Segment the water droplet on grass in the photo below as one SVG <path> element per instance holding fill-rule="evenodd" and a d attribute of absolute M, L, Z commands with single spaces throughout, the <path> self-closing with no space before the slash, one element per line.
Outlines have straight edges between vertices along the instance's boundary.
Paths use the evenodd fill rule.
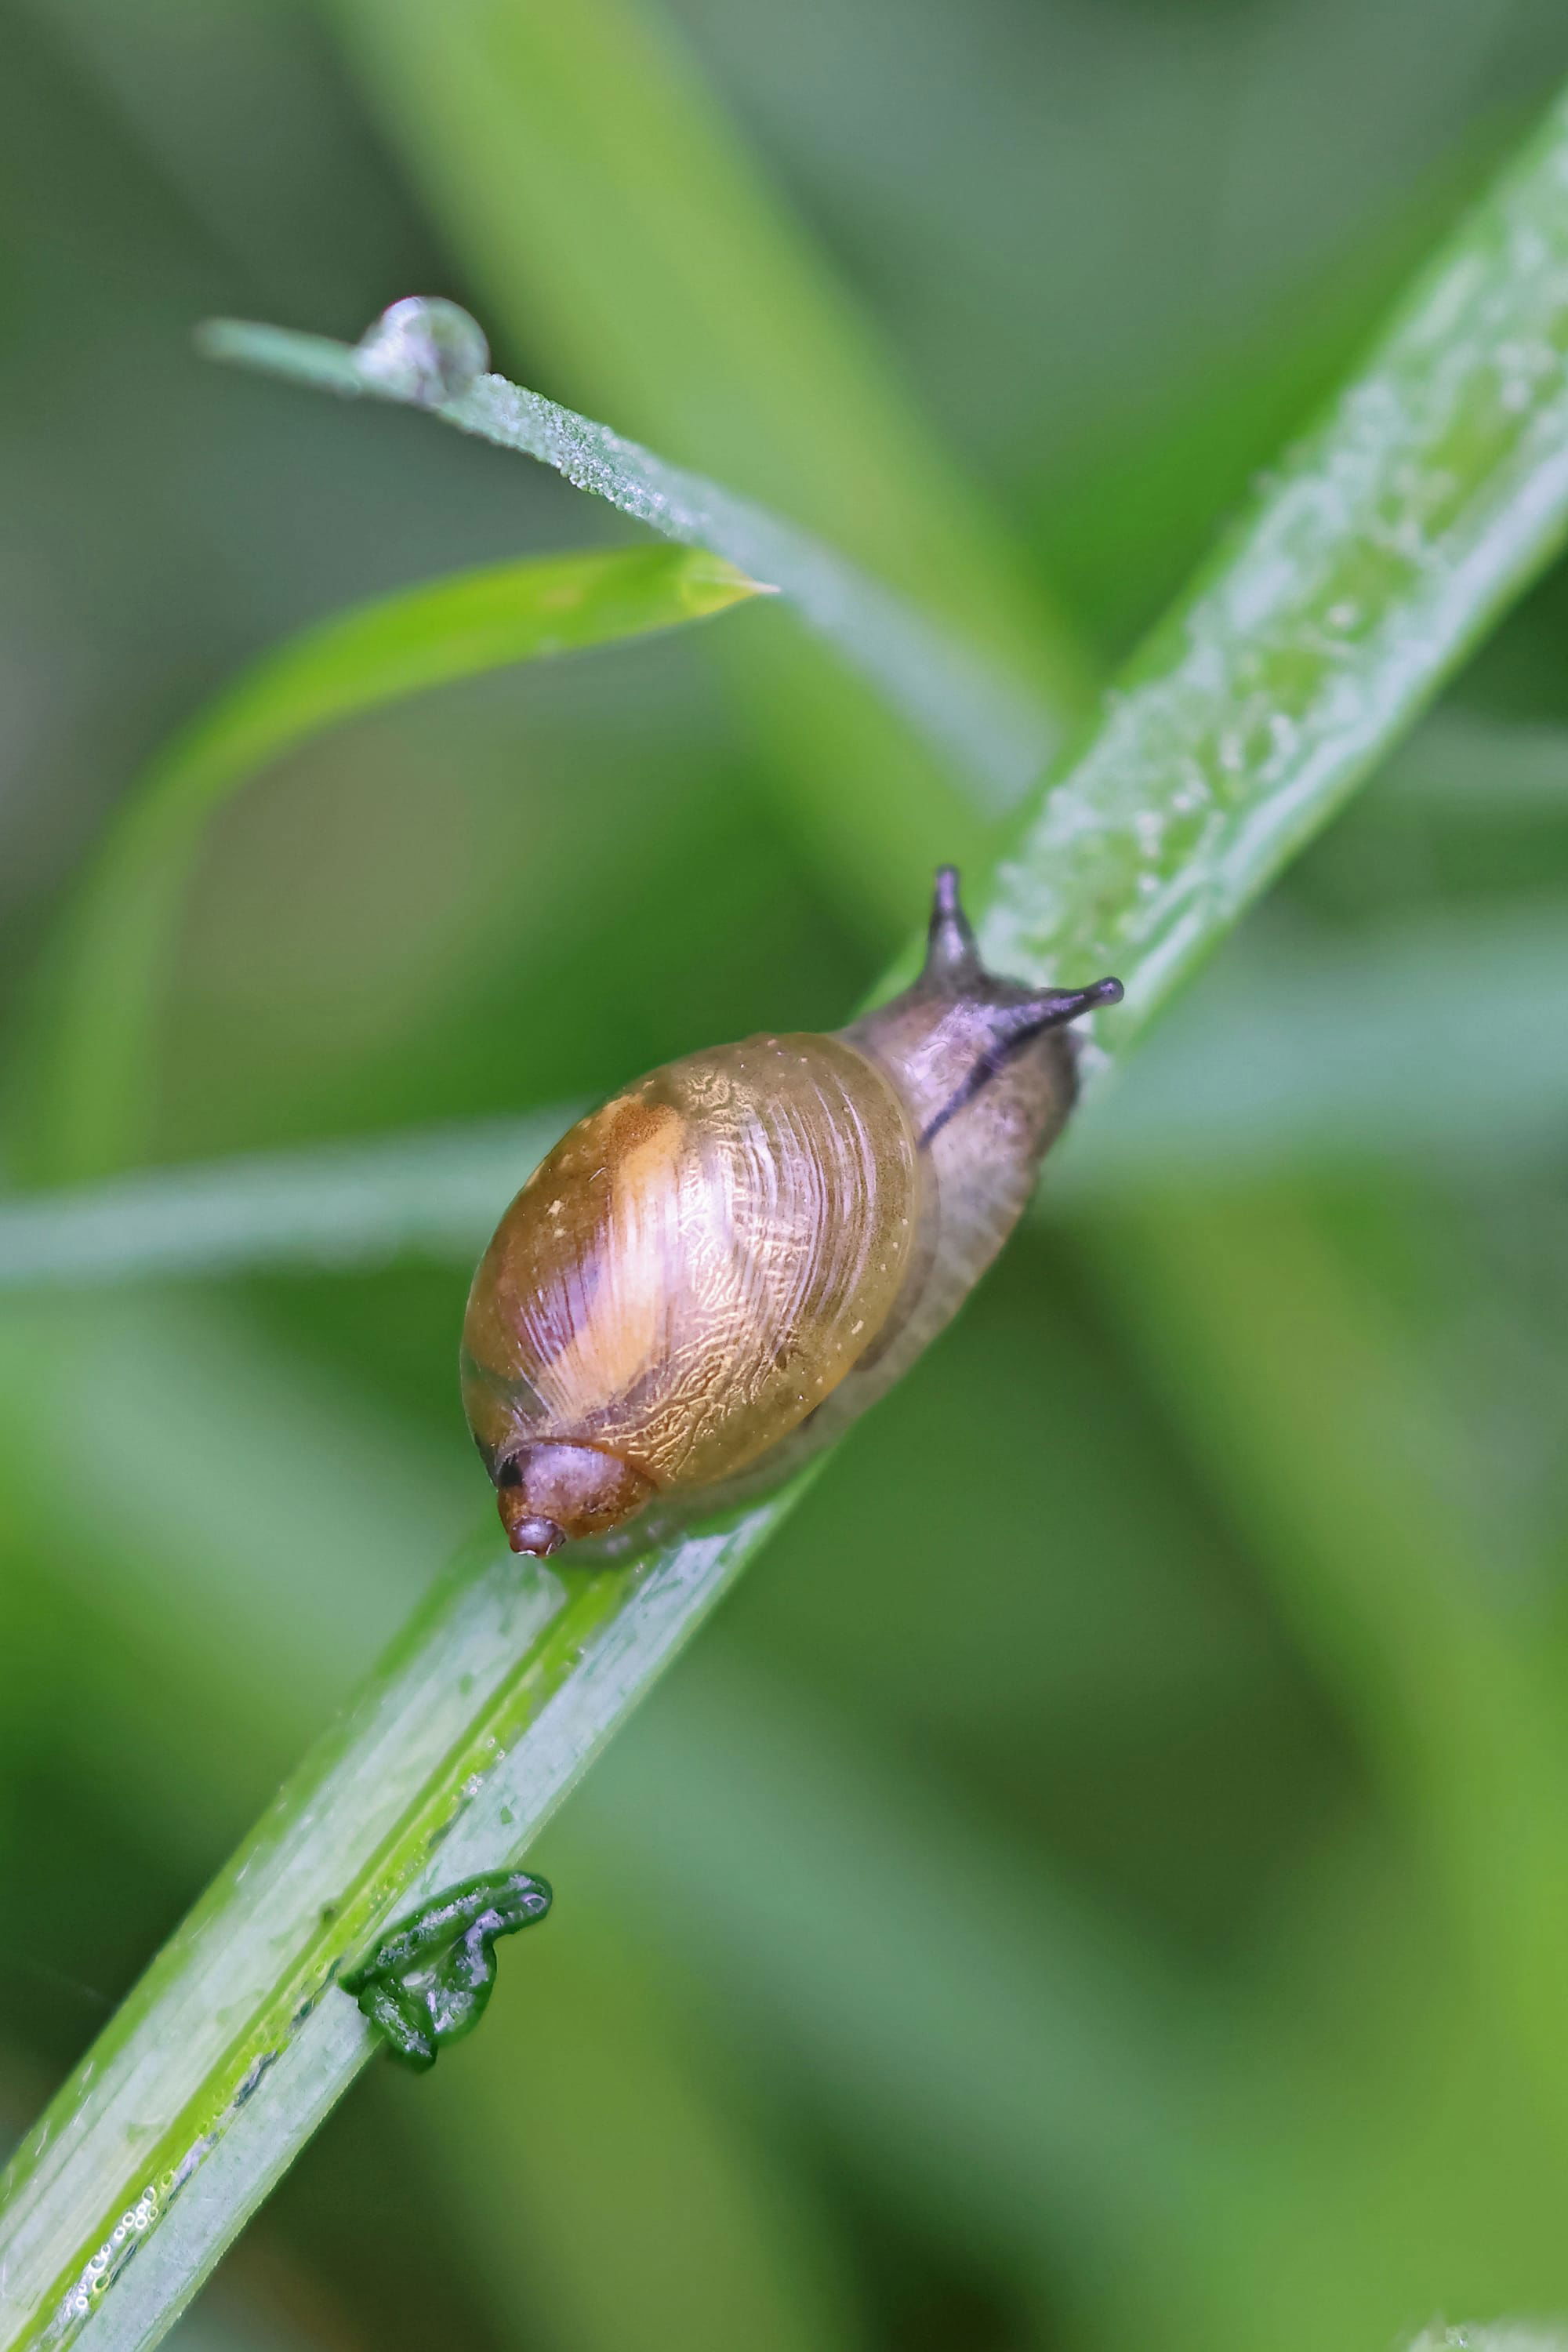
<path fill-rule="evenodd" d="M 467 393 L 489 365 L 489 352 L 482 329 L 464 309 L 443 297 L 407 297 L 391 305 L 368 329 L 356 348 L 357 371 L 370 384 L 394 397 L 437 407 Z"/>

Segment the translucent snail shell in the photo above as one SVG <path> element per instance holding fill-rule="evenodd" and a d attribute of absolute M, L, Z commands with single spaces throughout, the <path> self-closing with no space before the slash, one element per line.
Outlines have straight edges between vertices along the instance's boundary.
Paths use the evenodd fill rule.
<path fill-rule="evenodd" d="M 939 872 L 926 962 L 910 990 L 838 1034 L 763 1035 L 685 1056 L 645 1076 L 570 1129 L 509 1206 L 476 1272 L 463 1330 L 463 1401 L 513 1549 L 542 1555 L 595 1537 L 599 1552 L 630 1547 L 780 1479 L 888 1388 L 952 1315 L 1013 1228 L 1076 1095 L 1075 1053 L 1065 1024 L 1122 993 L 1113 979 L 1073 992 L 1036 992 L 985 971 L 960 905 L 954 871 Z"/>

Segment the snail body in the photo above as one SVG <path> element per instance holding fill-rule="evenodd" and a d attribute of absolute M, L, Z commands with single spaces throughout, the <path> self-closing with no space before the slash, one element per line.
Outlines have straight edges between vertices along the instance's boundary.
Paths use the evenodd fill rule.
<path fill-rule="evenodd" d="M 1075 1051 L 1065 1024 L 1121 992 L 1113 980 L 1077 992 L 1036 992 L 985 971 L 958 900 L 956 875 L 939 873 L 926 962 L 910 991 L 839 1033 L 764 1035 L 685 1056 L 649 1074 L 576 1125 L 546 1158 L 506 1212 L 475 1276 L 463 1331 L 464 1403 L 513 1549 L 548 1555 L 568 1541 L 614 1552 L 776 1481 L 845 1426 L 895 1380 L 952 1314 L 1014 1226 L 1076 1095 Z"/>

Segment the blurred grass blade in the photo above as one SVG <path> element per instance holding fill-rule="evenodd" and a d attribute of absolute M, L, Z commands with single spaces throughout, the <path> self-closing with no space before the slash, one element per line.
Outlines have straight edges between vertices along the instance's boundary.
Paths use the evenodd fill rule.
<path fill-rule="evenodd" d="M 742 2084 L 691 2063 L 682 2019 L 664 1986 L 636 1909 L 598 1902 L 574 1867 L 572 1901 L 530 1953 L 529 1967 L 503 1976 L 484 2022 L 488 2049 L 483 2067 L 437 2068 L 421 2105 L 457 2239 L 494 2302 L 498 2336 L 526 2345 L 542 2340 L 581 2352 L 626 2352 L 630 2346 L 681 2347 L 681 2352 L 845 2352 L 863 2339 L 842 2239 L 848 2235 L 842 2212 L 808 2194 L 749 2110 Z"/>
<path fill-rule="evenodd" d="M 1328 419 L 1135 664 L 1077 767 L 1037 809 L 984 929 L 995 962 L 1041 974 L 1120 969 L 1132 1001 L 1115 1039 L 1152 1010 L 1395 737 L 1489 618 L 1555 551 L 1568 516 L 1568 105 L 1563 105 L 1455 239 Z M 1 2223 L 6 2347 L 82 2340 L 97 2352 L 151 2345 L 364 2060 L 369 2043 L 357 2011 L 327 1994 L 333 1971 L 411 1896 L 513 1857 L 788 1506 L 785 1496 L 724 1531 L 670 1546 L 635 1571 L 531 1575 L 488 1546 L 440 1593 L 352 1715 L 153 1969 L 16 2160 Z M 142 2214 L 132 2263 L 114 2233 L 127 2210 Z"/>
<path fill-rule="evenodd" d="M 652 1709 L 584 1801 L 587 1841 L 616 1854 L 618 1875 L 646 1896 L 661 1940 L 706 1974 L 717 1962 L 751 1988 L 779 2042 L 829 2094 L 836 2126 L 874 2170 L 896 2171 L 931 2217 L 963 2209 L 968 2231 L 997 2254 L 1056 2242 L 1069 2265 L 1111 2208 L 1130 2242 L 1147 2243 L 1173 2226 L 1171 2197 L 1200 2199 L 1224 2160 L 1204 2109 L 1205 2021 L 1182 1978 L 975 1816 L 940 1773 L 909 1758 L 883 1759 L 855 1727 L 734 1663 L 705 1654 L 686 1682 L 679 1710 Z M 984 1982 L 984 2001 L 955 2003 L 954 1986 Z"/>
<path fill-rule="evenodd" d="M 1461 707 L 1446 707 L 1434 713 L 1394 759 L 1376 795 L 1360 806 L 1363 823 L 1378 816 L 1407 821 L 1417 814 L 1435 814 L 1441 822 L 1467 816 L 1477 822 L 1549 820 L 1568 814 L 1568 728 L 1551 721 L 1508 719 Z"/>
<path fill-rule="evenodd" d="M 1568 1066 L 1559 1044 L 1568 1028 L 1568 908 L 1552 900 L 1525 913 L 1459 910 L 1390 927 L 1384 932 L 1317 940 L 1242 937 L 1171 1012 L 1157 1047 L 1095 1098 L 1053 1168 L 1047 1194 L 1073 1200 L 1184 1181 L 1223 1190 L 1291 1171 L 1364 1168 L 1368 1162 L 1486 1171 L 1559 1164 L 1568 1128 Z"/>
<path fill-rule="evenodd" d="M 1530 2322 L 1499 2322 L 1488 2324 L 1468 2324 L 1451 2327 L 1438 2325 L 1423 2332 L 1409 2347 L 1409 2352 L 1568 2352 L 1568 2329 Z"/>
<path fill-rule="evenodd" d="M 984 779 L 998 809 L 1007 804 L 1039 763 L 1051 737 L 1043 713 L 971 644 L 942 630 L 908 602 L 808 534 L 701 477 L 674 466 L 609 428 L 491 373 L 445 400 L 395 388 L 368 370 L 361 350 L 315 336 L 220 319 L 200 331 L 206 355 L 348 395 L 363 394 L 420 408 L 475 436 L 550 465 L 573 483 L 681 545 L 716 550 L 738 568 L 786 594 L 814 628 L 959 765 Z"/>
<path fill-rule="evenodd" d="M 1110 1216 L 1096 1234 L 1099 1257 L 1131 1340 L 1150 1361 L 1224 1501 L 1247 1529 L 1304 1643 L 1355 1718 L 1363 1746 L 1438 1869 L 1474 1967 L 1511 2023 L 1533 2080 L 1563 2102 L 1568 2073 L 1561 2000 L 1562 1954 L 1568 1938 L 1568 1745 L 1562 1724 L 1560 1645 L 1552 1613 L 1495 1495 L 1483 1503 L 1480 1467 L 1489 1445 L 1468 1376 L 1457 1400 L 1432 1376 L 1430 1330 L 1408 1336 L 1335 1242 L 1329 1220 L 1289 1191 L 1246 1202 L 1165 1199 L 1155 1214 Z"/>
<path fill-rule="evenodd" d="M 985 941 L 994 964 L 1044 980 L 1061 971 L 1115 970 L 1128 982 L 1128 1000 L 1106 1023 L 1106 1036 L 1127 1038 L 1399 737 L 1489 623 L 1561 548 L 1568 525 L 1568 103 L 1561 95 L 1542 128 L 1416 284 L 1365 362 L 1131 663 L 1085 753 L 1037 809 L 1002 877 Z"/>
<path fill-rule="evenodd" d="M 0 1195 L 0 1288 L 89 1286 L 158 1276 L 226 1276 L 265 1267 L 361 1269 L 406 1257 L 472 1260 L 510 1198 L 583 1107 L 561 1105 L 520 1120 L 486 1121 L 383 1139 L 257 1155 L 204 1166 L 138 1172 L 10 1201 Z"/>
<path fill-rule="evenodd" d="M 808 2069 L 811 2102 L 838 2135 L 919 2189 L 933 2221 L 954 2211 L 996 2255 L 1059 2240 L 1063 2259 L 1094 2271 L 1107 2199 L 1131 2245 L 1170 2222 L 1171 2181 L 1180 2175 L 1183 2213 L 1218 2158 L 1195 2109 L 1207 2066 L 1207 2022 L 1184 1984 L 972 1807 L 930 1763 L 889 1762 L 847 1712 L 805 1705 L 788 1683 L 750 1672 L 721 1648 L 687 1664 L 679 1704 L 644 1711 L 537 1857 L 563 1891 L 549 1932 L 501 1973 L 485 2042 L 511 2008 L 513 2043 L 480 2066 L 438 2067 L 417 2095 L 447 2106 L 457 2226 L 489 2246 L 511 2237 L 503 2281 L 536 2258 L 523 2202 L 551 2229 L 567 2189 L 535 2178 L 563 2165 L 608 2187 L 583 2143 L 595 2121 L 565 2114 L 589 2005 L 615 2004 L 623 1968 L 662 1954 L 690 1964 L 709 2002 L 741 1986 L 759 2000 L 779 2074 Z M 160 1607 L 176 1620 L 162 1677 L 135 1676 L 122 1713 L 83 1722 L 103 1770 L 177 1788 L 153 1832 L 162 1853 L 198 1866 L 254 1784 L 355 1675 L 407 1605 L 430 1523 L 451 1508 L 454 1468 L 293 1351 L 201 1302 L 126 1296 L 13 1314 L 0 1332 L 0 1460 L 8 1504 L 38 1531 L 34 1553 L 70 1583 L 76 1609 L 118 1643 Z M 64 1396 L 101 1434 L 96 1467 L 127 1525 L 112 1559 L 98 1539 L 97 1496 L 74 1476 L 74 1438 L 58 1408 Z M 219 1549 L 234 1485 L 248 1475 L 281 1499 Z M 632 2243 L 665 2211 L 665 2191 L 650 2181 Z M 596 2063 L 582 2095 L 592 2111 L 616 2098 Z M 600 1906 L 626 1915 L 618 1950 L 605 1951 Z M 954 2004 L 953 1986 L 985 1983 L 986 2001 Z M 507 2102 L 513 2051 L 529 2096 Z M 589 1990 L 563 1995 L 583 1950 Z M 365 1524 L 365 1494 L 383 1498 L 384 1527 Z M 903 2114 L 913 2084 L 923 2106 L 919 2130 Z"/>
<path fill-rule="evenodd" d="M 615 415 L 681 464 L 697 465 L 829 543 L 1035 688 L 1047 715 L 1082 707 L 1089 685 L 1082 656 L 981 491 L 931 432 L 861 309 L 847 297 L 827 257 L 747 150 L 666 11 L 636 0 L 451 0 L 436 11 L 416 0 L 327 0 L 326 13 L 500 323 L 549 359 L 574 403 Z"/>
<path fill-rule="evenodd" d="M 930 867 L 942 859 L 990 864 L 984 820 L 1001 790 L 1011 807 L 1087 710 L 1093 666 L 1032 569 L 1013 518 L 991 511 L 980 480 L 994 453 L 944 449 L 827 250 L 775 185 L 660 0 L 323 0 L 360 80 L 498 331 L 568 401 L 789 520 L 900 593 L 956 644 L 975 648 L 1024 698 L 1027 731 L 1005 722 L 1000 764 L 985 756 L 986 713 L 957 758 L 925 732 L 918 699 L 898 718 L 884 695 L 788 624 L 737 634 L 716 650 L 752 720 L 757 781 L 879 955 L 900 937 Z"/>
<path fill-rule="evenodd" d="M 31 1159 L 49 1180 L 97 1173 L 136 1153 L 154 1095 L 153 1042 L 160 994 L 177 931 L 180 906 L 207 825 L 222 803 L 266 764 L 321 729 L 422 690 L 516 663 L 615 642 L 713 614 L 760 592 L 756 583 L 705 551 L 649 547 L 524 561 L 473 571 L 387 597 L 331 619 L 263 657 L 177 735 L 133 787 L 47 961 L 30 1080 L 38 1092 Z"/>
<path fill-rule="evenodd" d="M 1245 2240 L 1290 2247 L 1300 2225 L 1301 2085 L 1230 1979 L 1215 2011 L 1182 1973 L 984 1818 L 929 1761 L 879 1756 L 864 1723 L 742 1665 L 723 1640 L 687 1664 L 678 1702 L 641 1712 L 536 1857 L 564 1895 L 548 1941 L 605 1899 L 643 1968 L 665 1955 L 689 1970 L 710 2032 L 718 2003 L 746 2042 L 748 2065 L 951 2245 L 956 2232 L 1007 2273 L 1040 2263 L 1092 2293 L 1108 2260 L 1142 2280 L 1152 2307 L 1128 2340 L 1226 2349 L 1337 2341 L 1335 2295 L 1348 2263 L 1386 2261 L 1385 2207 L 1357 2226 L 1314 2212 L 1316 2296 L 1279 2261 L 1213 2264 L 1216 2217 L 1241 2210 Z M 117 1707 L 85 1709 L 80 1729 L 101 1775 L 163 1791 L 152 1830 L 157 1855 L 195 1869 L 396 1621 L 420 1580 L 431 1519 L 461 1505 L 468 1479 L 301 1358 L 199 1302 L 122 1297 L 13 1314 L 0 1328 L 0 1461 L 9 1506 L 34 1530 L 31 1573 L 68 1579 L 77 1620 L 119 1647 L 157 1616 L 162 1673 L 131 1677 Z M 490 2056 L 408 2088 L 418 2107 L 451 2090 L 468 2137 L 439 2171 L 456 2200 L 452 2220 L 495 2260 L 500 2207 L 512 2210 L 500 2284 L 535 2253 L 519 2179 L 591 2134 L 611 2092 L 585 2083 L 586 2116 L 561 2116 L 569 2053 L 530 2064 L 510 2103 Z M 559 1974 L 541 1938 L 503 1971 L 496 2000 L 517 2008 L 519 2038 L 555 2046 Z M 98 1432 L 98 1477 L 115 1492 L 122 1538 L 111 1558 L 100 1540 L 97 1489 L 84 1490 L 62 1397 Z M 235 1531 L 232 1493 L 258 1480 L 276 1500 Z M 1422 2131 L 1420 2163 L 1453 2184 L 1452 2149 Z M 1433 2046 L 1418 2030 L 1412 2081 L 1432 2073 Z M 1402 1954 L 1380 1980 L 1406 2005 Z M 567 2188 L 555 2181 L 542 2206 L 547 2229 Z M 953 2000 L 963 1984 L 988 1989 L 979 2004 Z M 584 2147 L 571 2168 L 605 2179 Z M 659 2213 L 653 2189 L 631 2241 Z"/>
<path fill-rule="evenodd" d="M 1427 1163 L 1435 1154 L 1453 1168 L 1556 1164 L 1568 1127 L 1568 1066 L 1557 1045 L 1568 1027 L 1568 915 L 1550 907 L 1530 917 L 1454 916 L 1333 948 L 1239 940 L 1171 1015 L 1158 1048 L 1095 1096 L 1055 1156 L 1038 1203 L 1047 1215 L 1184 1181 L 1233 1190 L 1288 1171 Z M 405 1259 L 472 1260 L 518 1184 L 583 1107 L 564 1104 L 529 1116 L 116 1176 L 97 1183 L 0 1199 L 0 1292 L 82 1286 L 168 1276 L 226 1276 L 266 1267 L 362 1269 Z"/>
<path fill-rule="evenodd" d="M 376 2045 L 355 2005 L 331 1992 L 336 1972 L 392 1916 L 483 1867 L 496 1849 L 531 1839 L 627 1708 L 690 1633 L 799 1489 L 750 1512 L 729 1531 L 673 1546 L 630 1570 L 575 1571 L 569 1588 L 547 1571 L 521 1570 L 498 1534 L 475 1543 L 393 1649 L 358 1702 L 284 1791 L 245 1854 L 220 1879 L 121 2010 L 62 2096 L 59 2127 L 33 2136 L 4 2177 L 5 2296 L 0 2312 L 6 2344 L 149 2345 L 156 2340 Z"/>

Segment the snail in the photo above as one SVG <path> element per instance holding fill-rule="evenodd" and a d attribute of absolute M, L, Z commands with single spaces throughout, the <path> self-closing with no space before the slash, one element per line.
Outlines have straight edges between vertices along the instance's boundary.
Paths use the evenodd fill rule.
<path fill-rule="evenodd" d="M 1123 994 L 1114 978 L 1070 992 L 1038 992 L 985 971 L 960 901 L 957 873 L 939 870 L 924 968 L 908 991 L 837 1033 L 761 1035 L 682 1057 L 639 1079 L 570 1129 L 507 1209 L 475 1275 L 465 1318 L 462 1358 L 464 1404 L 513 1550 L 547 1557 L 570 1541 L 579 1557 L 615 1557 L 774 1485 L 884 1392 L 952 1316 L 1016 1223 L 1077 1095 L 1076 1050 L 1067 1024 Z"/>

